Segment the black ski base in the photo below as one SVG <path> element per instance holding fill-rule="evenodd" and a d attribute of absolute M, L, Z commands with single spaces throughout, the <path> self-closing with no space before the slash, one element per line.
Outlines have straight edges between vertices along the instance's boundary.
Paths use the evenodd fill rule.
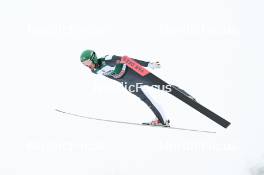
<path fill-rule="evenodd" d="M 172 89 L 171 93 L 170 91 L 169 93 L 176 97 L 196 110 L 203 114 L 210 119 L 220 125 L 225 128 L 227 128 L 231 123 L 218 115 L 205 107 L 197 102 L 196 100 L 189 97 L 187 96 L 185 91 L 177 89 L 177 87 Z M 169 84 L 165 82 L 158 77 L 153 74 L 148 74 L 149 78 L 153 80 L 152 81 L 156 82 L 161 85 L 169 85 Z M 173 85 L 171 86 L 173 87 Z"/>

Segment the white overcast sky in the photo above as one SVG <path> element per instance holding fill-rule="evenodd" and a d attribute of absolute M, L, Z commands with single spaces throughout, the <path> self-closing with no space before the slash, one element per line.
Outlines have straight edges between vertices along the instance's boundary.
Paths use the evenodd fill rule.
<path fill-rule="evenodd" d="M 124 0 L 73 0 L 64 1 L 54 0 L 39 1 L 27 0 L 12 0 L 0 2 L 0 115 L 0 174 L 10 175 L 25 174 L 62 174 L 67 175 L 102 174 L 167 174 L 240 175 L 259 174 L 264 166 L 263 117 L 263 77 L 264 73 L 263 48 L 263 2 L 255 0 L 250 1 L 236 0 L 192 0 L 180 1 L 158 0 L 154 1 Z M 94 49 L 100 57 L 108 54 L 125 55 L 144 60 L 161 62 L 162 68 L 152 72 L 166 81 L 179 86 L 191 94 L 200 102 L 233 123 L 228 129 L 223 129 L 202 115 L 168 94 L 152 90 L 153 97 L 157 99 L 170 116 L 173 126 L 180 127 L 216 131 L 218 134 L 200 134 L 163 129 L 111 124 L 69 117 L 55 112 L 56 108 L 93 117 L 134 122 L 144 122 L 153 119 L 153 114 L 144 104 L 124 90 L 120 84 L 105 78 L 91 74 L 79 61 L 80 53 L 86 49 Z"/>

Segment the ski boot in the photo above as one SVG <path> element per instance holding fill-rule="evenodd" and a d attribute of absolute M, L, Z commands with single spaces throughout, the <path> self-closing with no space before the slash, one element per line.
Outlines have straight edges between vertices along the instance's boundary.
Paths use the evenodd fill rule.
<path fill-rule="evenodd" d="M 141 123 L 144 125 L 160 126 L 166 127 L 170 127 L 170 120 L 163 121 L 166 123 L 164 124 L 162 124 L 159 119 L 156 119 L 150 122 Z"/>

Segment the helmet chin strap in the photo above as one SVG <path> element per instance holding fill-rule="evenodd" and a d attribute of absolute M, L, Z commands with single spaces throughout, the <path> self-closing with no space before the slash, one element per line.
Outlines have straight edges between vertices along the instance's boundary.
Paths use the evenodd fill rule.
<path fill-rule="evenodd" d="M 92 64 L 95 64 L 95 68 L 97 68 L 101 66 L 102 62 L 98 60 L 97 59 L 97 63 L 92 62 L 94 63 Z"/>

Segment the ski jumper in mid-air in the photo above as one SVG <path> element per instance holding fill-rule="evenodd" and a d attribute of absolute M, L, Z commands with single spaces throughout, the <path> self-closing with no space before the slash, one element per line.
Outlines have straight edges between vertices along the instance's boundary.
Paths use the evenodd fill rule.
<path fill-rule="evenodd" d="M 118 56 L 114 55 L 107 55 L 103 57 L 98 58 L 96 54 L 93 50 L 85 50 L 81 55 L 80 59 L 85 66 L 89 67 L 92 72 L 96 74 L 100 74 L 117 81 L 123 84 L 123 85 L 127 90 L 141 99 L 152 111 L 156 117 L 153 121 L 142 124 L 169 126 L 170 121 L 166 118 L 164 113 L 162 109 L 156 103 L 151 97 L 145 88 L 141 88 L 144 86 L 149 86 L 154 87 L 158 89 L 163 90 L 179 98 L 175 94 L 179 92 L 192 101 L 196 100 L 190 95 L 183 90 L 178 87 L 174 85 L 170 85 L 153 74 L 149 72 L 146 76 L 142 76 L 137 72 L 130 67 L 125 64 L 121 61 L 123 57 Z M 148 62 L 136 59 L 132 59 L 140 65 L 144 67 L 149 67 L 153 69 L 160 68 L 159 62 Z"/>

